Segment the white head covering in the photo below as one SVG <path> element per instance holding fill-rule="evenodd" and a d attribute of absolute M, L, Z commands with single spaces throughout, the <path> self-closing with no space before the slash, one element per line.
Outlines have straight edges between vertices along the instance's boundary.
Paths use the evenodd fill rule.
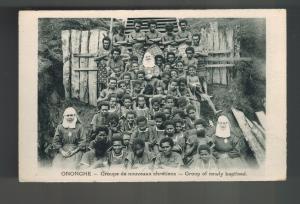
<path fill-rule="evenodd" d="M 63 119 L 62 126 L 65 128 L 75 128 L 77 120 L 77 115 L 76 111 L 73 107 L 69 107 L 67 108 L 66 108 L 63 114 Z M 67 115 L 75 115 L 74 120 L 71 122 L 67 121 L 66 116 Z"/>
<path fill-rule="evenodd" d="M 216 131 L 215 135 L 222 138 L 226 138 L 230 137 L 230 122 L 228 118 L 226 116 L 222 115 L 218 118 L 218 119 L 216 127 Z M 226 128 L 221 128 L 221 124 L 225 123 Z"/>
<path fill-rule="evenodd" d="M 144 54 L 143 63 L 144 67 L 147 68 L 153 68 L 155 65 L 155 59 L 153 55 L 151 53 L 147 52 Z"/>

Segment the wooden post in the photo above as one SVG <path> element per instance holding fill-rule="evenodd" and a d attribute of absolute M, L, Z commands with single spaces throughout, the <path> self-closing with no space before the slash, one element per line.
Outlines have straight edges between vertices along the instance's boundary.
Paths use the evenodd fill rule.
<path fill-rule="evenodd" d="M 72 55 L 71 58 L 71 72 L 72 74 L 71 79 L 71 83 L 72 97 L 75 98 L 79 99 L 79 81 L 80 73 L 78 72 L 73 71 L 73 68 L 79 68 L 79 58 Z M 71 30 L 71 52 L 72 54 L 76 53 L 78 54 L 80 50 L 80 43 L 81 31 L 75 30 Z"/>
<path fill-rule="evenodd" d="M 89 98 L 89 104 L 96 106 L 97 106 L 97 72 L 93 72 L 91 70 L 88 74 L 88 80 Z M 98 50 L 99 34 L 99 30 L 91 30 L 90 33 L 89 49 L 89 53 L 96 53 Z M 94 59 L 95 58 L 89 58 L 89 67 L 92 68 L 97 68 L 97 65 Z"/>
<path fill-rule="evenodd" d="M 259 165 L 262 165 L 265 159 L 265 152 L 264 150 L 259 143 L 257 139 L 252 132 L 251 129 L 248 124 L 245 116 L 243 112 L 239 111 L 234 108 L 232 108 L 232 111 L 238 123 L 240 128 L 242 131 L 245 138 L 254 154 L 257 161 Z"/>
<path fill-rule="evenodd" d="M 70 49 L 70 31 L 68 30 L 63 30 L 61 33 L 62 45 L 63 63 L 63 82 L 65 93 L 65 97 L 66 99 L 70 99 L 71 97 L 71 76 L 70 72 L 71 68 L 70 60 L 71 56 Z"/>
<path fill-rule="evenodd" d="M 86 103 L 90 102 L 89 101 L 88 90 L 88 72 L 83 71 L 81 72 L 80 73 L 80 100 Z M 89 45 L 88 43 L 89 39 L 89 31 L 82 31 L 81 44 L 81 48 L 80 53 L 83 54 L 87 54 Z M 88 67 L 88 59 L 86 58 L 80 58 L 80 68 L 83 68 Z"/>

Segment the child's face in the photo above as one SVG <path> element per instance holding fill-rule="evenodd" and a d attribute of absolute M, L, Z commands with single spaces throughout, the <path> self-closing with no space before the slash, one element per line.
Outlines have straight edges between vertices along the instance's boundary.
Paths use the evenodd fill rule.
<path fill-rule="evenodd" d="M 198 36 L 193 36 L 192 39 L 194 45 L 198 45 L 200 40 Z"/>
<path fill-rule="evenodd" d="M 166 74 L 162 77 L 162 81 L 165 83 L 168 83 L 170 79 L 170 76 L 167 74 Z"/>
<path fill-rule="evenodd" d="M 170 144 L 168 143 L 170 142 L 165 142 L 161 144 L 161 148 L 164 155 L 164 156 L 168 156 L 167 157 L 171 155 L 172 148 Z"/>
<path fill-rule="evenodd" d="M 170 110 L 168 109 L 164 109 L 163 111 L 167 119 L 169 119 L 171 114 Z"/>
<path fill-rule="evenodd" d="M 164 92 L 162 87 L 156 87 L 157 94 L 164 94 Z"/>
<path fill-rule="evenodd" d="M 144 151 L 144 147 L 143 147 L 139 144 L 138 143 L 135 147 L 135 148 L 134 152 L 136 156 L 141 157 L 143 155 Z"/>
<path fill-rule="evenodd" d="M 98 135 L 96 137 L 96 141 L 101 141 L 106 139 L 107 137 L 107 135 L 105 131 L 99 131 Z"/>
<path fill-rule="evenodd" d="M 187 27 L 186 23 L 180 23 L 180 27 L 182 31 L 185 31 L 186 29 L 186 25 Z"/>
<path fill-rule="evenodd" d="M 109 103 L 110 103 L 110 107 L 113 108 L 117 105 L 117 98 L 115 97 L 111 97 Z"/>
<path fill-rule="evenodd" d="M 113 70 L 115 74 L 120 74 L 121 69 L 119 68 L 121 67 L 114 67 Z"/>
<path fill-rule="evenodd" d="M 206 162 L 209 160 L 209 156 L 210 156 L 209 152 L 206 150 L 200 150 L 199 155 L 200 159 L 201 159 Z"/>
<path fill-rule="evenodd" d="M 130 76 L 126 75 L 124 75 L 124 80 L 126 84 L 129 84 L 130 82 Z"/>
<path fill-rule="evenodd" d="M 141 27 L 141 24 L 140 23 L 136 23 L 134 26 L 136 31 L 140 31 Z"/>
<path fill-rule="evenodd" d="M 175 129 L 173 125 L 170 124 L 166 126 L 165 129 L 167 135 L 172 137 L 174 135 L 175 131 Z"/>
<path fill-rule="evenodd" d="M 162 128 L 163 126 L 163 119 L 161 118 L 156 118 L 155 121 L 156 125 L 158 128 Z"/>
<path fill-rule="evenodd" d="M 131 68 L 132 71 L 133 69 L 136 73 L 138 69 L 139 68 L 138 63 L 134 62 L 133 61 Z"/>
<path fill-rule="evenodd" d="M 169 86 L 170 90 L 175 91 L 176 90 L 178 85 L 177 82 L 173 82 L 175 81 L 171 82 Z"/>
<path fill-rule="evenodd" d="M 169 98 L 168 100 L 167 98 L 166 105 L 170 107 L 174 107 L 175 104 L 173 99 L 171 98 Z"/>
<path fill-rule="evenodd" d="M 101 108 L 101 112 L 103 113 L 107 113 L 109 109 L 109 107 L 104 105 L 102 105 Z"/>
<path fill-rule="evenodd" d="M 178 122 L 175 124 L 175 132 L 178 133 L 182 131 L 182 123 Z"/>
<path fill-rule="evenodd" d="M 120 154 L 122 150 L 122 146 L 123 146 L 121 141 L 114 141 L 112 145 L 112 148 L 115 154 Z"/>
<path fill-rule="evenodd" d="M 164 68 L 164 71 L 168 71 L 167 72 L 171 70 L 171 65 L 167 64 L 166 64 Z"/>
<path fill-rule="evenodd" d="M 132 101 L 129 99 L 125 99 L 124 101 L 124 105 L 127 109 L 128 108 L 132 105 Z"/>
<path fill-rule="evenodd" d="M 147 122 L 145 121 L 140 121 L 138 124 L 138 128 L 142 131 L 146 130 L 147 126 Z"/>
<path fill-rule="evenodd" d="M 109 83 L 109 88 L 111 89 L 115 89 L 117 84 L 116 80 L 110 80 Z"/>
<path fill-rule="evenodd" d="M 177 79 L 178 75 L 176 71 L 171 71 L 171 78 L 173 79 Z"/>
<path fill-rule="evenodd" d="M 152 108 L 156 111 L 158 111 L 160 107 L 160 106 L 159 102 L 154 102 L 152 106 Z"/>
<path fill-rule="evenodd" d="M 119 88 L 123 89 L 124 91 L 126 88 L 126 84 L 124 83 L 126 82 L 122 83 L 119 84 Z"/>
<path fill-rule="evenodd" d="M 107 50 L 108 49 L 110 45 L 110 41 L 108 40 L 104 40 L 103 43 L 103 48 Z"/>
<path fill-rule="evenodd" d="M 145 104 L 145 98 L 143 97 L 138 97 L 138 105 L 140 108 L 144 108 Z"/>
<path fill-rule="evenodd" d="M 173 55 L 168 55 L 167 57 L 167 61 L 172 64 L 172 62 L 173 64 L 175 60 L 175 56 Z"/>
<path fill-rule="evenodd" d="M 177 63 L 177 69 L 179 73 L 182 73 L 184 71 L 184 67 L 182 63 Z"/>
<path fill-rule="evenodd" d="M 156 64 L 157 66 L 161 66 L 162 64 L 162 59 L 160 57 L 156 59 Z"/>
<path fill-rule="evenodd" d="M 186 53 L 187 56 L 190 60 L 192 58 L 194 53 L 190 50 L 187 50 Z"/>
<path fill-rule="evenodd" d="M 142 81 L 143 79 L 144 81 L 144 75 L 142 74 L 138 74 L 137 77 L 137 79 Z"/>
<path fill-rule="evenodd" d="M 124 146 L 128 146 L 129 144 L 129 143 L 131 136 L 127 134 L 124 134 L 123 137 L 123 142 Z"/>
<path fill-rule="evenodd" d="M 127 120 L 130 124 L 134 123 L 135 118 L 134 115 L 135 114 L 127 114 Z"/>
<path fill-rule="evenodd" d="M 192 67 L 191 67 L 187 70 L 189 70 L 189 75 L 191 76 L 195 76 L 196 72 L 194 68 Z"/>
<path fill-rule="evenodd" d="M 188 111 L 188 115 L 190 119 L 195 120 L 196 118 L 196 114 L 195 110 L 191 109 Z"/>
<path fill-rule="evenodd" d="M 197 126 L 195 127 L 197 132 L 198 132 L 204 129 L 204 126 L 202 124 L 198 124 L 199 125 L 195 125 Z"/>
<path fill-rule="evenodd" d="M 179 88 L 181 89 L 185 89 L 186 87 L 185 83 L 183 82 L 179 82 Z"/>
<path fill-rule="evenodd" d="M 149 29 L 151 32 L 154 32 L 156 28 L 156 25 L 154 24 L 150 24 Z"/>
<path fill-rule="evenodd" d="M 114 51 L 112 55 L 113 60 L 115 60 L 119 59 L 120 55 L 121 54 L 117 51 Z"/>
<path fill-rule="evenodd" d="M 141 84 L 137 84 L 137 82 L 134 87 L 134 91 L 137 93 L 141 91 Z"/>
<path fill-rule="evenodd" d="M 111 128 L 115 128 L 114 127 L 116 128 L 118 125 L 118 121 L 116 120 L 111 120 L 109 123 Z"/>

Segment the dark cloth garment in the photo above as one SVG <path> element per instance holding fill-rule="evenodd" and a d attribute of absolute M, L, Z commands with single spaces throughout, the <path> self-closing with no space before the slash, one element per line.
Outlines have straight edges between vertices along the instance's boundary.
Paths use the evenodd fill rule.
<path fill-rule="evenodd" d="M 56 131 L 53 140 L 53 148 L 57 150 L 58 152 L 56 156 L 54 157 L 53 161 L 52 166 L 56 168 L 70 168 L 72 169 L 77 168 L 82 156 L 84 149 L 85 151 L 86 145 L 86 132 L 83 126 L 78 122 L 77 121 L 75 128 L 64 128 L 61 123 L 56 129 Z M 78 148 L 79 148 L 79 151 L 73 155 L 69 157 L 64 157 L 59 151 L 60 147 L 61 148 L 65 151 L 72 151 Z"/>
<path fill-rule="evenodd" d="M 140 168 L 142 166 L 146 166 L 150 168 L 154 164 L 155 156 L 153 153 L 146 151 L 144 151 L 143 155 L 140 157 L 138 157 L 132 152 L 129 153 L 129 157 L 130 167 L 134 169 L 136 168 Z"/>
<path fill-rule="evenodd" d="M 213 154 L 217 159 L 217 163 L 220 169 L 221 168 L 244 168 L 246 167 L 246 163 L 242 157 L 242 153 L 244 150 L 245 146 L 245 142 L 243 139 L 232 134 L 230 137 L 226 138 L 222 138 L 215 135 L 212 138 L 213 143 L 214 145 L 213 150 L 214 150 Z"/>
<path fill-rule="evenodd" d="M 183 163 L 181 155 L 175 152 L 171 152 L 171 155 L 168 157 L 164 156 L 164 154 L 163 153 L 159 153 L 155 161 L 155 168 L 162 168 L 169 167 L 174 168 L 178 168 L 183 166 Z"/>

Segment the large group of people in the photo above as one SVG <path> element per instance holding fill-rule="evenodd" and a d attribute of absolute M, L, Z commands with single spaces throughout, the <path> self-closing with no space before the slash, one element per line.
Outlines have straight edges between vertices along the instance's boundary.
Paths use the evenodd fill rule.
<path fill-rule="evenodd" d="M 86 169 L 91 168 L 108 168 L 119 167 L 131 169 L 146 168 L 156 169 L 161 168 L 229 168 L 233 167 L 240 168 L 246 164 L 243 160 L 244 142 L 242 138 L 232 134 L 228 118 L 217 110 L 207 91 L 205 59 L 209 52 L 201 41 L 201 35 L 187 30 L 188 23 L 185 19 L 179 21 L 180 30 L 175 34 L 173 24 L 167 24 L 165 28 L 166 32 L 162 34 L 156 29 L 158 24 L 154 20 L 148 21 L 149 31 L 145 32 L 141 31 L 142 21 L 134 20 L 134 31 L 126 36 L 124 26 L 120 25 L 116 28 L 118 32 L 111 38 L 105 36 L 102 41 L 102 46 L 94 56 L 98 66 L 98 92 L 97 111 L 90 121 L 90 128 L 84 128 L 82 123 L 74 108 L 70 107 L 64 111 L 62 123 L 57 126 L 53 141 L 53 146 L 57 153 L 53 160 L 53 167 Z M 216 126 L 201 115 L 200 106 L 202 101 L 206 101 L 217 118 Z"/>

